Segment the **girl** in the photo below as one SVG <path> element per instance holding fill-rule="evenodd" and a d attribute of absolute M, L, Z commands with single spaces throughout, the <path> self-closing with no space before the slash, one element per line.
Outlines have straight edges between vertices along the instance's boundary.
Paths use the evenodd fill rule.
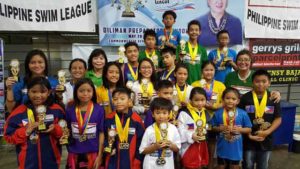
<path fill-rule="evenodd" d="M 48 75 L 48 65 L 47 61 L 46 56 L 43 51 L 36 49 L 29 52 L 28 53 L 25 59 L 25 77 L 20 79 L 20 81 L 15 81 L 13 77 L 9 77 L 6 81 L 6 87 L 7 91 L 6 100 L 6 105 L 8 112 L 12 112 L 13 108 L 28 101 L 27 88 L 27 84 L 32 78 L 37 77 L 45 77 L 49 80 L 51 88 L 51 89 L 55 89 L 55 88 L 58 84 L 58 83 L 57 79 L 51 77 L 47 77 Z"/>
<path fill-rule="evenodd" d="M 139 114 L 143 114 L 142 118 L 144 119 L 144 113 L 148 111 L 150 99 L 154 96 L 156 96 L 156 92 L 154 88 L 156 76 L 155 78 L 155 68 L 153 63 L 150 59 L 146 58 L 140 62 L 138 69 L 139 70 L 138 75 L 138 81 L 134 82 L 132 87 L 132 91 L 133 91 L 135 95 L 135 99 L 133 109 L 135 111 Z"/>
<path fill-rule="evenodd" d="M 77 58 L 71 61 L 69 65 L 69 71 L 71 75 L 72 78 L 71 81 L 66 83 L 65 86 L 66 89 L 64 93 L 63 94 L 63 102 L 66 107 L 67 107 L 67 105 L 72 103 L 73 101 L 73 96 L 74 86 L 77 81 L 84 77 L 87 67 L 86 63 L 83 59 Z"/>
<path fill-rule="evenodd" d="M 86 72 L 85 77 L 90 78 L 96 87 L 97 87 L 101 86 L 103 81 L 102 80 L 103 68 L 107 63 L 107 57 L 105 51 L 101 49 L 94 49 L 91 53 L 88 60 L 88 71 Z"/>
<path fill-rule="evenodd" d="M 210 121 L 210 117 L 207 111 L 205 111 L 206 97 L 206 91 L 199 87 L 196 87 L 192 89 L 190 97 L 190 103 L 188 103 L 186 108 L 181 111 L 178 118 L 179 124 L 179 128 L 178 126 L 179 132 L 181 137 L 182 147 L 180 151 L 181 159 L 183 167 L 187 169 L 198 168 L 208 165 L 209 156 L 208 153 L 208 149 L 206 141 L 206 135 L 208 127 L 207 127 Z"/>
<path fill-rule="evenodd" d="M 104 66 L 103 73 L 103 85 L 100 87 L 98 87 L 96 92 L 97 94 L 97 103 L 98 103 L 104 107 L 106 115 L 114 111 L 114 107 L 112 101 L 112 93 L 115 89 L 123 86 L 123 78 L 122 74 L 121 69 L 118 63 L 114 62 L 109 62 Z"/>
<path fill-rule="evenodd" d="M 222 98 L 224 107 L 216 111 L 215 115 L 212 120 L 213 128 L 214 131 L 219 132 L 217 139 L 217 147 L 218 165 L 220 169 L 225 169 L 226 165 L 230 165 L 230 169 L 239 169 L 239 164 L 243 154 L 243 147 L 242 134 L 246 135 L 250 133 L 252 125 L 248 115 L 244 110 L 237 108 L 239 101 L 240 96 L 239 91 L 233 88 L 229 87 L 223 93 Z"/>
<path fill-rule="evenodd" d="M 178 63 L 180 64 L 177 64 L 175 69 L 174 71 L 174 75 L 176 79 L 176 82 L 174 86 L 174 100 L 176 105 L 180 108 L 185 107 L 189 101 L 190 93 L 193 87 L 186 83 L 188 76 L 188 69 L 186 65 L 182 63 Z"/>
<path fill-rule="evenodd" d="M 67 148 L 69 153 L 68 155 L 67 168 L 72 169 L 78 169 L 83 168 L 92 169 L 97 169 L 100 167 L 102 160 L 102 153 L 104 138 L 104 111 L 102 107 L 96 103 L 96 94 L 93 82 L 87 78 L 83 78 L 78 81 L 75 85 L 74 92 L 74 104 L 67 108 L 66 115 L 68 126 L 71 131 L 71 139 L 70 143 Z"/>
<path fill-rule="evenodd" d="M 49 81 L 44 77 L 35 77 L 30 80 L 27 85 L 28 95 L 28 100 L 26 103 L 19 106 L 11 113 L 6 122 L 4 129 L 4 137 L 7 142 L 16 145 L 18 157 L 18 162 L 19 168 L 30 169 L 40 168 L 47 169 L 56 169 L 60 168 L 61 151 L 61 147 L 59 144 L 59 139 L 62 135 L 62 130 L 58 123 L 59 120 L 64 118 L 64 110 L 58 105 L 53 103 L 53 99 L 49 97 L 51 93 L 51 87 Z"/>

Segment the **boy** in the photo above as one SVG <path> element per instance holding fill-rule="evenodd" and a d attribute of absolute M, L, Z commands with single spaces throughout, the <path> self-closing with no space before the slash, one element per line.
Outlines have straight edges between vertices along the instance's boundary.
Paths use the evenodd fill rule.
<path fill-rule="evenodd" d="M 123 73 L 124 81 L 127 87 L 129 83 L 132 83 L 131 84 L 138 79 L 138 67 L 139 63 L 138 61 L 139 51 L 139 47 L 137 43 L 135 42 L 129 42 L 124 45 L 125 49 L 125 54 L 127 58 L 128 62 L 124 64 L 123 69 L 122 67 Z M 126 82 L 130 82 L 128 83 Z"/>
<path fill-rule="evenodd" d="M 143 137 L 139 152 L 146 155 L 143 164 L 143 168 L 146 169 L 162 168 L 163 169 L 170 169 L 174 168 L 174 159 L 173 152 L 178 152 L 181 147 L 181 143 L 179 133 L 176 127 L 170 123 L 168 123 L 169 117 L 171 111 L 173 106 L 171 101 L 167 99 L 158 97 L 154 99 L 151 103 L 150 108 L 152 112 L 153 118 L 155 119 L 155 123 L 147 128 Z"/>
<path fill-rule="evenodd" d="M 113 93 L 113 103 L 115 107 L 116 111 L 109 114 L 105 121 L 105 152 L 107 152 L 105 160 L 105 168 L 110 169 L 115 169 L 119 168 L 126 169 L 140 169 L 141 167 L 142 155 L 138 152 L 140 145 L 144 132 L 144 126 L 141 119 L 137 113 L 133 112 L 130 107 L 132 106 L 132 101 L 130 97 L 131 93 L 130 89 L 124 88 L 116 88 Z"/>
<path fill-rule="evenodd" d="M 215 80 L 222 81 L 220 82 L 224 83 L 226 75 L 232 71 L 232 67 L 235 70 L 237 70 L 237 65 L 235 64 L 236 58 L 236 52 L 232 49 L 228 49 L 228 45 L 230 41 L 230 39 L 229 34 L 227 30 L 222 30 L 217 33 L 217 38 L 219 46 L 218 48 L 213 50 L 209 52 L 208 59 L 214 62 L 216 66 Z"/>
<path fill-rule="evenodd" d="M 164 65 L 165 63 L 165 68 L 161 73 L 160 71 L 159 78 L 161 80 L 168 80 L 175 84 L 176 80 L 174 76 L 175 65 L 176 55 L 176 50 L 174 48 L 168 47 L 164 47 L 166 48 L 162 49 L 161 53 L 163 60 Z"/>
<path fill-rule="evenodd" d="M 146 46 L 145 50 L 140 52 L 139 55 L 139 62 L 145 58 L 147 58 L 151 59 L 154 64 L 156 71 L 159 71 L 160 68 L 162 68 L 162 59 L 159 53 L 156 49 L 156 35 L 155 31 L 151 29 L 147 29 L 144 33 L 144 37 L 145 48 Z"/>
<path fill-rule="evenodd" d="M 187 81 L 187 83 L 191 85 L 193 82 L 201 79 L 201 67 L 203 62 L 209 59 L 207 57 L 207 53 L 206 49 L 199 45 L 197 41 L 198 36 L 201 34 L 201 26 L 199 22 L 195 20 L 193 20 L 188 23 L 188 30 L 189 40 L 188 42 L 177 47 L 177 53 L 176 51 L 177 60 L 180 60 L 188 65 L 188 69 L 189 75 Z"/>
<path fill-rule="evenodd" d="M 157 44 L 160 49 L 163 49 L 165 46 L 175 48 L 176 50 L 176 48 L 179 43 L 181 39 L 181 35 L 179 31 L 175 30 L 172 28 L 174 23 L 175 23 L 177 15 L 176 14 L 174 11 L 168 10 L 169 11 L 165 11 L 163 15 L 163 19 L 162 22 L 164 23 L 165 27 L 163 30 L 159 30 L 157 33 Z"/>
<path fill-rule="evenodd" d="M 241 101 L 239 107 L 246 110 L 253 124 L 252 131 L 248 136 L 244 138 L 244 165 L 243 163 L 245 169 L 253 169 L 256 162 L 256 167 L 262 169 L 268 169 L 268 162 L 272 149 L 272 134 L 278 127 L 281 123 L 280 103 L 276 103 L 270 99 L 270 94 L 267 90 L 270 85 L 270 81 L 271 77 L 267 71 L 263 70 L 257 70 L 252 76 L 253 90 L 249 92 L 242 96 Z"/>

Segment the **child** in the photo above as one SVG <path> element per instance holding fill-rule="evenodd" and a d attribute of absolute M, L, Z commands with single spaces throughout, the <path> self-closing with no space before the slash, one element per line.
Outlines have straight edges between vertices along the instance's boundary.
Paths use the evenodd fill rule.
<path fill-rule="evenodd" d="M 163 14 L 163 18 L 162 22 L 164 23 L 165 27 L 164 29 L 157 32 L 157 44 L 162 50 L 165 46 L 167 47 L 171 47 L 175 49 L 180 42 L 181 38 L 181 35 L 179 31 L 175 30 L 172 28 L 174 23 L 175 23 L 177 15 L 176 14 L 174 11 L 168 10 L 170 11 L 165 11 Z"/>
<path fill-rule="evenodd" d="M 78 81 L 75 85 L 74 90 L 74 104 L 68 107 L 66 111 L 66 117 L 68 126 L 71 132 L 70 143 L 67 147 L 68 148 L 68 152 L 67 169 L 84 168 L 90 169 L 94 168 L 97 169 L 100 167 L 102 159 L 102 154 L 104 139 L 104 109 L 100 105 L 96 103 L 96 94 L 94 85 L 92 81 L 87 78 L 83 78 Z"/>
<path fill-rule="evenodd" d="M 206 94 L 204 90 L 200 87 L 196 87 L 192 89 L 190 97 L 190 103 L 188 103 L 186 107 L 181 110 L 178 119 L 179 123 L 179 127 L 178 127 L 181 138 L 182 147 L 180 151 L 181 158 L 182 164 L 184 168 L 200 168 L 204 166 L 208 165 L 209 158 L 207 145 L 206 140 L 206 135 L 208 127 L 207 127 L 210 122 L 210 118 L 209 114 L 205 110 L 206 98 Z"/>
<path fill-rule="evenodd" d="M 270 84 L 271 75 L 267 71 L 263 70 L 257 70 L 252 76 L 253 87 L 253 91 L 251 91 L 242 96 L 240 105 L 239 106 L 240 108 L 245 109 L 253 123 L 252 132 L 248 136 L 244 138 L 244 164 L 244 168 L 249 169 L 253 169 L 255 162 L 257 168 L 268 169 L 268 163 L 269 159 L 272 149 L 272 134 L 278 127 L 281 123 L 280 103 L 276 103 L 270 99 L 270 92 L 266 91 Z"/>
<path fill-rule="evenodd" d="M 224 108 L 217 110 L 212 120 L 213 130 L 219 133 L 217 137 L 217 149 L 218 165 L 220 169 L 225 169 L 226 165 L 233 169 L 240 169 L 239 164 L 242 159 L 243 149 L 243 145 L 242 134 L 250 134 L 252 125 L 249 118 L 247 114 L 244 110 L 237 108 L 239 101 L 240 96 L 238 90 L 231 88 L 227 88 L 223 93 L 222 97 Z"/>
<path fill-rule="evenodd" d="M 144 132 L 144 126 L 141 119 L 139 115 L 131 110 L 132 103 L 131 96 L 131 91 L 126 88 L 117 88 L 113 93 L 113 102 L 116 108 L 116 111 L 108 115 L 105 122 L 105 133 L 108 133 L 105 140 L 106 150 L 113 150 L 108 152 L 105 158 L 105 168 L 110 169 L 115 169 L 119 168 L 126 169 L 140 169 L 141 167 L 142 156 L 138 152 Z M 111 134 L 111 131 L 115 131 L 112 133 L 117 133 L 116 136 Z M 112 142 L 110 141 L 115 140 Z"/>
<path fill-rule="evenodd" d="M 165 48 L 161 50 L 161 54 L 163 59 L 163 63 L 165 64 L 165 69 L 160 73 L 159 78 L 161 80 L 168 80 L 172 82 L 174 85 L 175 81 L 174 72 L 175 68 L 176 52 L 176 50 L 174 48 L 166 47 Z"/>
<path fill-rule="evenodd" d="M 73 95 L 74 87 L 77 81 L 84 77 L 87 67 L 86 63 L 83 59 L 79 58 L 76 58 L 71 61 L 69 65 L 69 71 L 71 75 L 72 78 L 69 83 L 68 81 L 65 85 L 65 89 L 66 89 L 62 96 L 63 96 L 63 102 L 66 108 L 67 106 L 67 105 L 72 103 L 73 101 Z"/>
<path fill-rule="evenodd" d="M 157 92 L 157 96 L 160 97 L 167 99 L 171 101 L 172 101 L 173 97 L 173 84 L 168 80 L 162 80 L 158 82 L 156 88 Z M 154 123 L 153 114 L 151 110 L 150 109 L 146 112 L 146 116 L 144 120 L 145 128 L 146 128 Z"/>
<path fill-rule="evenodd" d="M 207 56 L 207 52 L 205 48 L 204 48 L 198 44 L 197 39 L 198 37 L 201 33 L 201 26 L 199 22 L 195 20 L 193 20 L 188 23 L 188 30 L 189 40 L 188 42 L 177 47 L 177 60 L 180 60 L 188 65 L 188 70 L 189 74 L 187 82 L 190 84 L 200 79 L 201 72 L 199 72 L 200 69 L 204 61 L 208 60 Z"/>
<path fill-rule="evenodd" d="M 96 89 L 97 97 L 97 103 L 98 103 L 103 106 L 105 111 L 105 115 L 107 115 L 113 111 L 114 111 L 114 106 L 112 103 L 112 93 L 115 89 L 119 87 L 123 87 L 123 79 L 121 69 L 118 63 L 116 62 L 108 62 L 105 66 L 103 70 L 103 85 L 99 87 Z"/>
<path fill-rule="evenodd" d="M 153 118 L 155 119 L 155 123 L 147 128 L 143 137 L 141 145 L 139 149 L 139 152 L 146 155 L 143 164 L 143 168 L 146 169 L 162 168 L 163 169 L 174 169 L 174 159 L 173 152 L 177 153 L 181 146 L 180 137 L 177 128 L 173 124 L 169 123 L 168 124 L 169 116 L 173 106 L 171 101 L 167 99 L 158 97 L 154 99 L 151 103 L 150 109 L 153 113 Z"/>
<path fill-rule="evenodd" d="M 139 70 L 138 75 L 138 81 L 134 82 L 132 88 L 131 88 L 135 95 L 135 99 L 134 103 L 133 110 L 142 116 L 143 120 L 144 118 L 146 113 L 149 107 L 149 105 L 150 101 L 153 96 L 156 96 L 156 92 L 154 87 L 155 85 L 155 78 L 156 80 L 155 73 L 156 75 L 155 70 L 153 63 L 150 59 L 146 58 L 140 62 L 138 69 Z"/>
<path fill-rule="evenodd" d="M 17 107 L 10 115 L 5 123 L 4 132 L 4 137 L 7 142 L 16 145 L 18 164 L 19 168 L 23 168 L 30 169 L 35 168 L 52 169 L 56 169 L 60 168 L 61 152 L 61 147 L 59 144 L 59 139 L 63 133 L 61 128 L 58 124 L 59 120 L 64 118 L 64 110 L 58 105 L 53 103 L 53 99 L 49 97 L 51 93 L 51 87 L 49 81 L 43 77 L 36 77 L 27 82 L 28 96 L 28 102 Z"/>
<path fill-rule="evenodd" d="M 107 57 L 105 51 L 102 49 L 94 49 L 91 53 L 88 60 L 88 70 L 84 76 L 92 80 L 95 86 L 97 87 L 101 86 L 103 81 L 102 82 L 103 69 L 104 67 L 107 63 Z"/>
<path fill-rule="evenodd" d="M 186 83 L 186 81 L 188 77 L 188 69 L 186 65 L 182 63 L 178 63 L 180 64 L 177 64 L 175 69 L 174 72 L 174 77 L 176 78 L 176 82 L 174 85 L 174 101 L 177 106 L 179 106 L 179 109 L 186 106 L 189 101 L 190 93 L 193 87 Z"/>
<path fill-rule="evenodd" d="M 139 63 L 138 59 L 139 55 L 139 47 L 137 43 L 135 42 L 129 42 L 125 44 L 125 53 L 128 62 L 123 65 L 122 70 L 124 78 L 124 84 L 126 84 L 126 86 L 132 86 L 132 83 L 138 80 L 138 69 Z M 127 83 L 128 82 L 130 83 Z"/>
<path fill-rule="evenodd" d="M 151 59 L 154 64 L 155 68 L 156 71 L 160 71 L 160 70 L 163 66 L 162 59 L 159 52 L 156 49 L 156 35 L 155 31 L 151 29 L 146 29 L 144 33 L 144 39 L 145 47 L 146 47 L 144 51 L 139 52 L 139 62 L 145 58 L 147 58 Z"/>
<path fill-rule="evenodd" d="M 235 70 L 237 70 L 237 65 L 235 64 L 236 58 L 236 52 L 232 49 L 228 49 L 228 45 L 230 41 L 230 39 L 229 34 L 227 30 L 222 30 L 217 33 L 217 37 L 219 46 L 218 48 L 213 50 L 209 52 L 208 59 L 214 62 L 217 68 L 215 76 L 215 79 L 224 83 L 226 75 L 232 71 L 232 67 Z"/>

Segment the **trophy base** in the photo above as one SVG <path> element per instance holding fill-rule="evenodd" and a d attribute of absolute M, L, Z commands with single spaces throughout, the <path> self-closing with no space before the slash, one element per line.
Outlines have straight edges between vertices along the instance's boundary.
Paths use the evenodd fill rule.
<path fill-rule="evenodd" d="M 66 140 L 64 139 L 60 141 L 60 145 L 67 145 L 69 143 L 67 138 Z"/>
<path fill-rule="evenodd" d="M 44 124 L 40 125 L 39 124 L 38 129 L 39 131 L 43 131 L 46 130 L 46 125 Z"/>
<path fill-rule="evenodd" d="M 128 12 L 124 11 L 122 14 L 122 17 L 135 17 L 134 11 L 133 13 L 132 11 Z"/>
<path fill-rule="evenodd" d="M 56 87 L 55 91 L 58 92 L 64 92 L 65 90 L 65 89 L 64 85 L 60 85 Z"/>
<path fill-rule="evenodd" d="M 182 55 L 186 55 L 186 51 L 181 51 L 180 54 Z"/>
<path fill-rule="evenodd" d="M 110 153 L 112 152 L 112 148 L 110 147 L 105 147 L 104 150 L 105 152 Z"/>

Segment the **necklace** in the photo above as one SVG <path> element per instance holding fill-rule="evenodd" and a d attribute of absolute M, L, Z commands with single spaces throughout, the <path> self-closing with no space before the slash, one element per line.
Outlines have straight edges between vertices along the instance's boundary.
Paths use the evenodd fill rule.
<path fill-rule="evenodd" d="M 209 27 L 211 31 L 215 34 L 216 34 L 220 31 L 224 29 L 227 22 L 227 17 L 228 19 L 227 13 L 224 13 L 224 15 L 221 19 L 221 23 L 220 23 L 219 27 L 214 25 L 213 20 L 213 16 L 212 18 L 211 12 L 208 16 Z"/>
<path fill-rule="evenodd" d="M 239 73 L 237 73 L 238 75 L 238 78 L 245 83 L 246 83 L 248 77 L 250 76 L 251 72 L 250 70 L 247 75 L 243 78 L 239 75 Z"/>

